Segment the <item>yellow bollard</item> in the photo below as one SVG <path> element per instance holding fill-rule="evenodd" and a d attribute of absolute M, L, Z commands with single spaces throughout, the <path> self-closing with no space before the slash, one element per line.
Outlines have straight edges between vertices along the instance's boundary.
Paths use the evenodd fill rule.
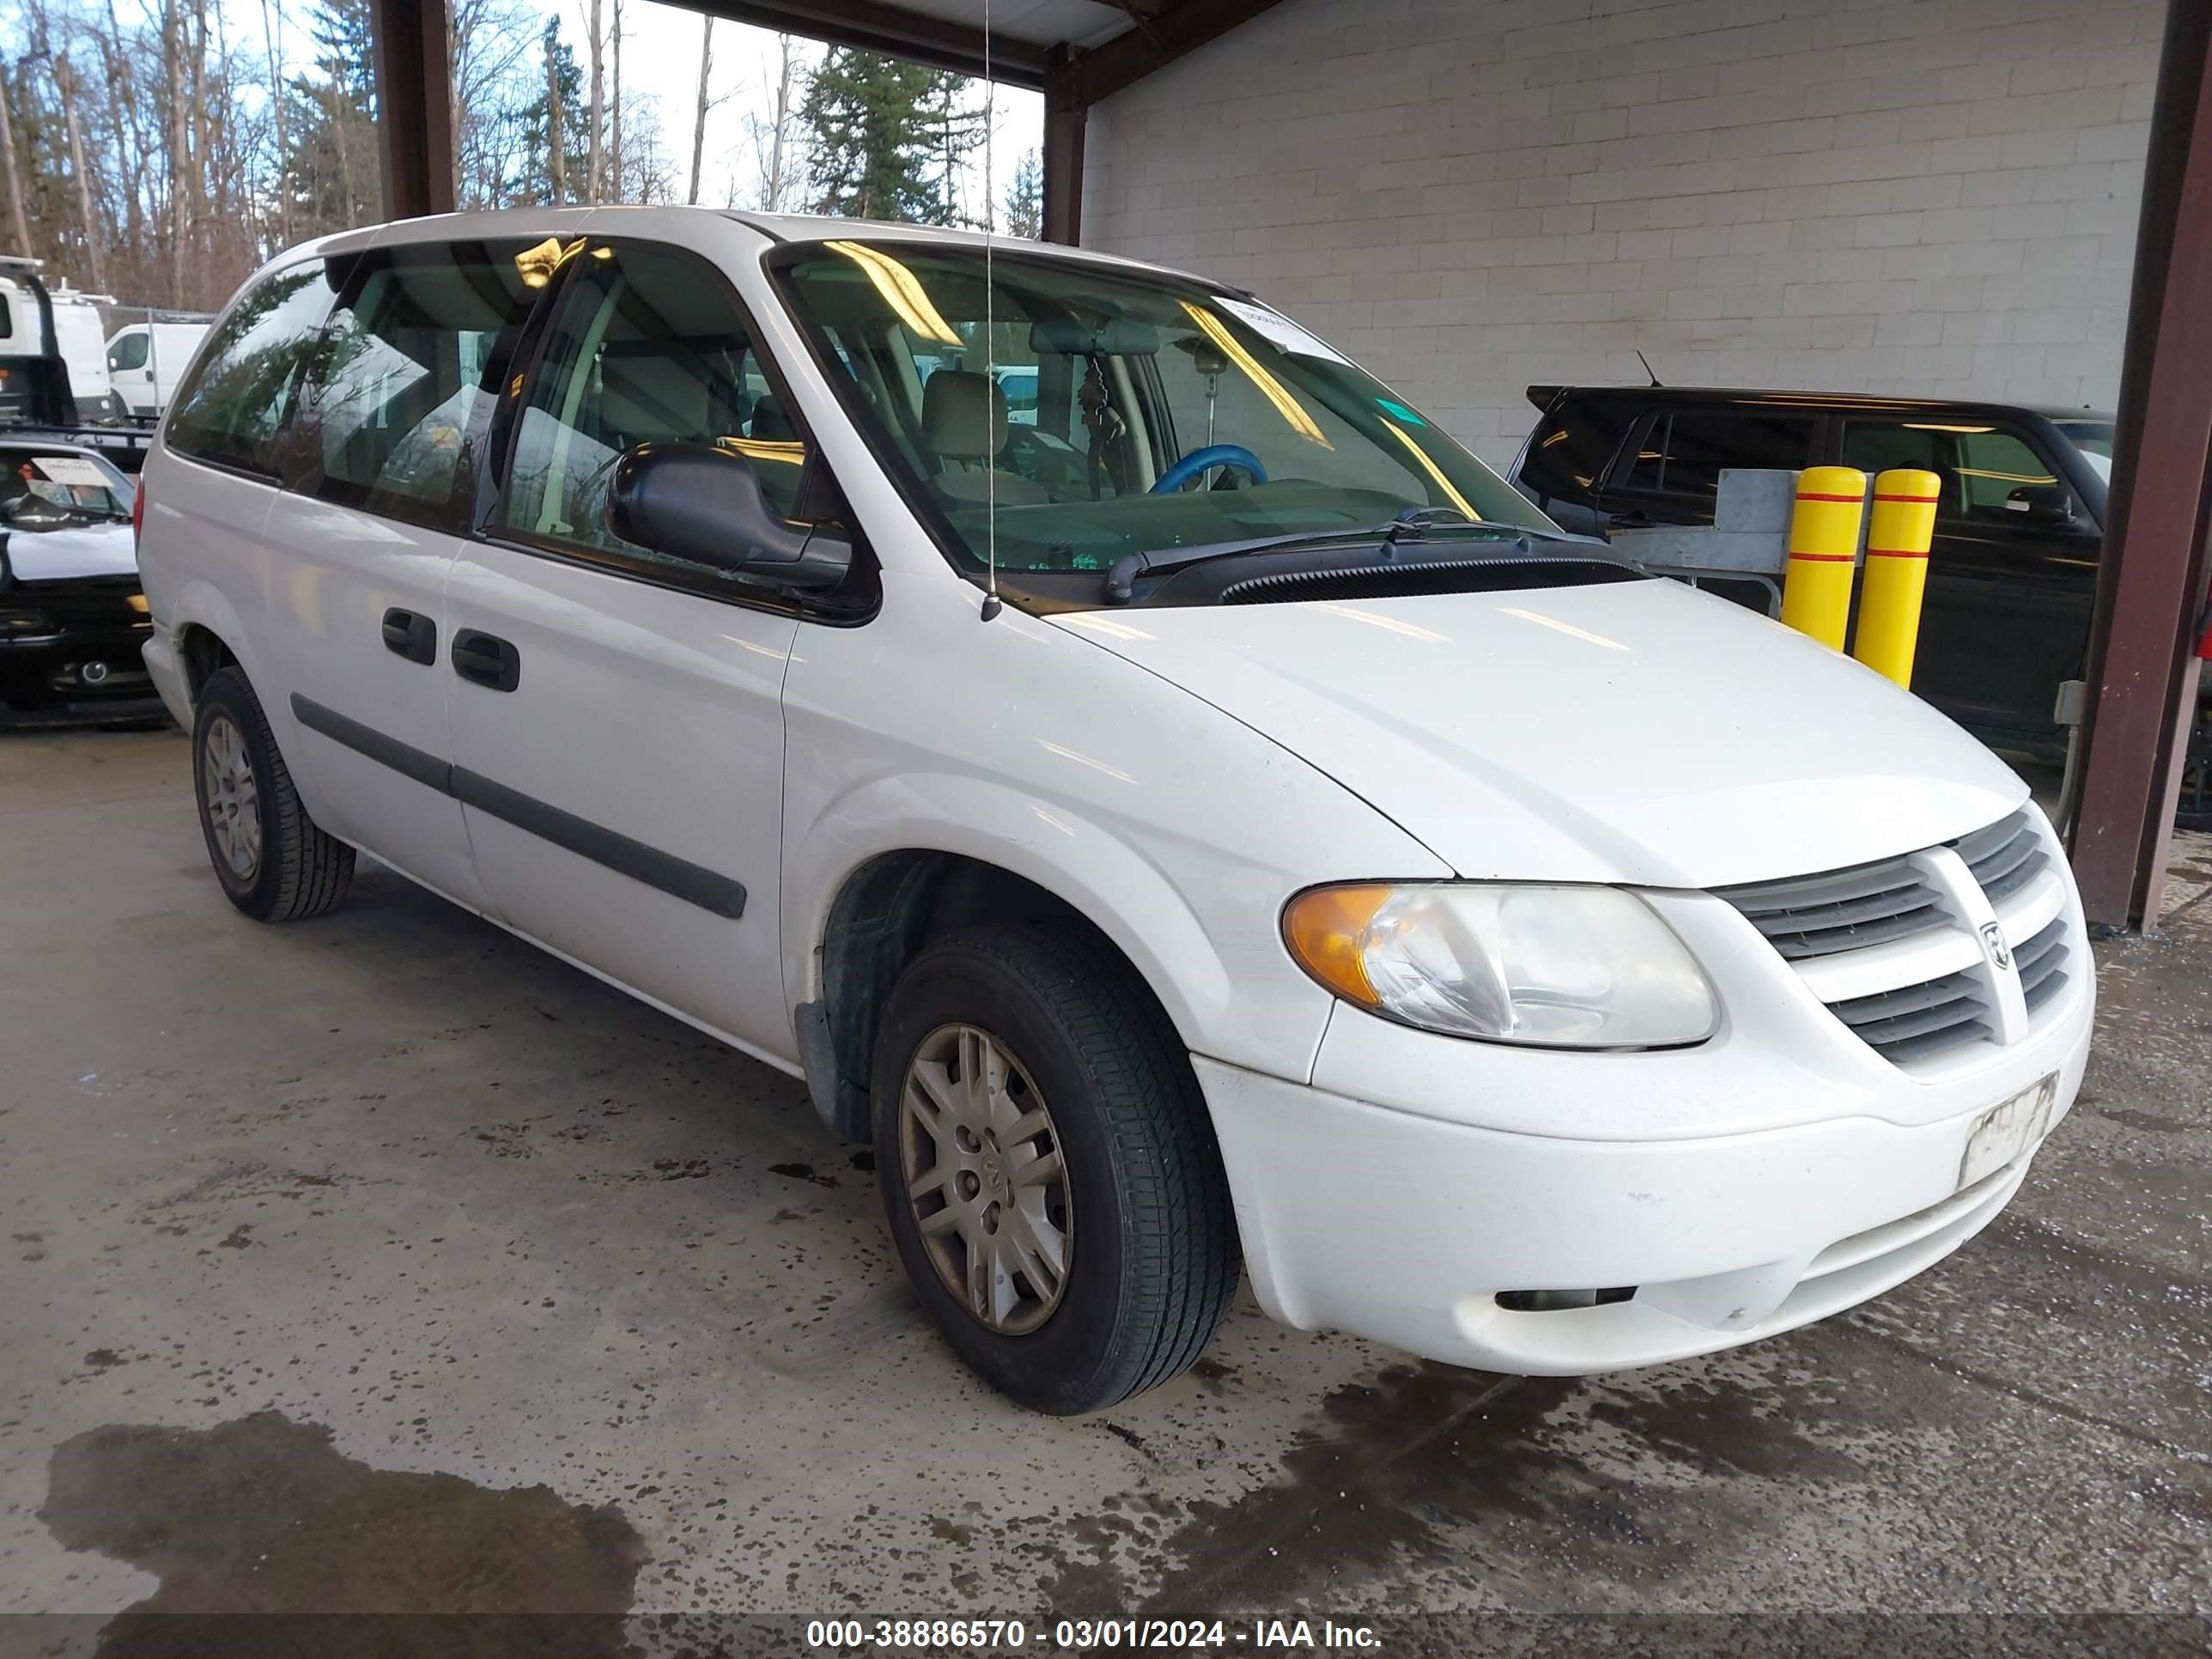
<path fill-rule="evenodd" d="M 1865 474 L 1845 467 L 1822 466 L 1807 469 L 1799 475 L 1790 527 L 1781 621 L 1841 653 L 1846 638 L 1865 492 Z"/>
<path fill-rule="evenodd" d="M 1858 660 L 1910 690 L 1941 481 L 1936 474 L 1919 469 L 1884 471 L 1875 480 L 1866 555 L 1867 562 L 1853 653 Z"/>

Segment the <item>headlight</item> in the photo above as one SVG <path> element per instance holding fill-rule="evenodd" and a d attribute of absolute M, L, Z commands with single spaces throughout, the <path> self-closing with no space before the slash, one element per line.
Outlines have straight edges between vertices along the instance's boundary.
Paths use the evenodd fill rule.
<path fill-rule="evenodd" d="M 1652 910 L 1632 894 L 1607 887 L 1443 884 L 1362 884 L 1310 889 L 1284 911 L 1283 934 L 1294 960 L 1332 993 L 1370 1012 L 1425 1030 L 1479 1039 L 1569 1048 L 1645 1048 L 1698 1042 L 1713 1035 L 1718 1008 L 1711 988 L 1687 950 Z"/>

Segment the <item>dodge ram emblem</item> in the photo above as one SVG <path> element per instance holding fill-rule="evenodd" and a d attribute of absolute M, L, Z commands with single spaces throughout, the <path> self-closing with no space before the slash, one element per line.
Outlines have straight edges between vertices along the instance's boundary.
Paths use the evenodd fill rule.
<path fill-rule="evenodd" d="M 1979 933 L 1986 955 L 1994 967 L 2001 971 L 2011 966 L 2011 956 L 2000 923 L 1994 920 L 1980 925 Z"/>

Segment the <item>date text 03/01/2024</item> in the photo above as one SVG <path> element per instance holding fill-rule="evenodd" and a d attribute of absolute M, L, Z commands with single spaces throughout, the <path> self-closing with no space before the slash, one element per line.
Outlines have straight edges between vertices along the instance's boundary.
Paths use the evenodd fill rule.
<path fill-rule="evenodd" d="M 1118 1619 L 1058 1619 L 1035 1629 L 1015 1619 L 854 1619 L 811 1620 L 805 1632 L 808 1647 L 836 1650 L 971 1650 L 980 1653 L 1017 1653 L 1029 1648 L 1033 1638 L 1037 1650 L 1077 1652 L 1118 1650 L 1188 1651 L 1212 1649 L 1326 1649 L 1375 1651 L 1382 1646 L 1379 1635 L 1369 1626 L 1325 1620 L 1256 1618 L 1237 1625 L 1224 1620 Z"/>

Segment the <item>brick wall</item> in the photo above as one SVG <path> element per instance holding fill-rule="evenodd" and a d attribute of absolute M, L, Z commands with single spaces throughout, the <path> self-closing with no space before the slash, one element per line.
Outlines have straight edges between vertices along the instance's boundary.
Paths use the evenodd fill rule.
<path fill-rule="evenodd" d="M 1642 380 L 1638 348 L 1668 382 L 1977 396 L 2110 408 L 2114 400 L 2162 8 L 2152 0 L 1285 0 L 1267 14 L 1092 112 L 1085 193 L 1085 242 L 1243 283 L 1361 360 L 1490 459 L 1509 459 L 1534 418 L 1523 390 L 1530 382 Z"/>

